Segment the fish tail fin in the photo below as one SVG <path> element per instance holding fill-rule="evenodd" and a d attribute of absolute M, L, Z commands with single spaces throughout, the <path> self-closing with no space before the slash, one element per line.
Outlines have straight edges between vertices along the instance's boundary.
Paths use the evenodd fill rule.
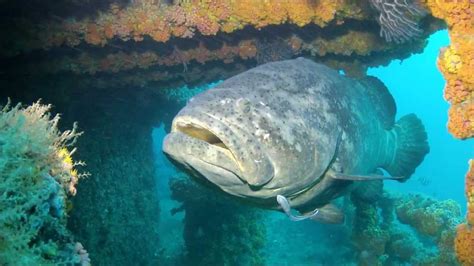
<path fill-rule="evenodd" d="M 394 126 L 390 131 L 390 133 L 394 141 L 389 145 L 394 146 L 394 150 L 389 154 L 390 160 L 385 163 L 384 168 L 393 176 L 403 176 L 404 178 L 398 181 L 406 181 L 414 172 L 416 168 L 423 160 L 425 156 L 430 150 L 425 129 L 420 119 L 414 114 L 408 114 L 396 122 Z"/>

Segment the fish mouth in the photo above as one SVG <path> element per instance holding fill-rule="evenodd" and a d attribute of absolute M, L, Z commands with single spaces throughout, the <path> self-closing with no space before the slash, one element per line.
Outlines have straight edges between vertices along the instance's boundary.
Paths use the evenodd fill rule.
<path fill-rule="evenodd" d="M 244 185 L 246 181 L 241 179 L 241 174 L 238 163 L 234 155 L 221 136 L 221 134 L 207 126 L 202 122 L 189 117 L 180 117 L 173 120 L 172 131 L 164 138 L 163 151 L 175 162 L 191 171 L 196 177 L 200 179 L 204 178 L 218 186 L 225 191 L 235 195 L 235 187 Z"/>
<path fill-rule="evenodd" d="M 251 144 L 245 141 L 253 137 L 238 126 L 231 123 L 223 118 L 219 118 L 207 113 L 198 113 L 196 112 L 191 115 L 181 115 L 176 117 L 173 121 L 171 134 L 181 134 L 183 138 L 188 138 L 182 142 L 187 142 L 194 143 L 196 147 L 191 152 L 189 145 L 182 145 L 181 149 L 188 150 L 187 155 L 183 155 L 181 160 L 199 160 L 220 168 L 229 170 L 233 175 L 231 179 L 239 178 L 240 185 L 244 184 L 248 185 L 251 190 L 259 190 L 274 177 L 274 172 L 273 167 L 269 160 L 255 141 Z M 231 185 L 236 185 L 235 179 Z M 210 181 L 218 184 L 223 182 L 216 182 Z"/>
<path fill-rule="evenodd" d="M 221 138 L 220 138 L 208 128 L 204 127 L 201 125 L 191 121 L 188 122 L 177 120 L 173 128 L 178 132 L 182 133 L 196 139 L 201 140 L 207 143 L 230 151 L 227 145 L 223 142 Z M 235 156 L 234 159 L 235 161 Z"/>

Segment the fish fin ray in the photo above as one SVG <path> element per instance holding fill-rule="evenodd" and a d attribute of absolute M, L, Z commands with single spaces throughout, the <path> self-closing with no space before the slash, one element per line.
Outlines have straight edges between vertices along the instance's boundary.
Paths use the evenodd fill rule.
<path fill-rule="evenodd" d="M 420 119 L 414 114 L 408 114 L 400 119 L 389 133 L 394 135 L 395 143 L 391 143 L 390 145 L 395 145 L 394 154 L 390 154 L 391 160 L 386 165 L 382 166 L 388 172 L 392 175 L 397 176 L 405 176 L 405 178 L 400 181 L 406 181 L 414 172 L 416 168 L 423 160 L 425 156 L 430 150 L 425 129 Z"/>
<path fill-rule="evenodd" d="M 352 181 L 366 181 L 385 180 L 389 179 L 394 180 L 401 180 L 405 178 L 404 176 L 393 176 L 373 175 L 352 175 L 346 174 L 336 173 L 328 176 L 332 177 L 334 179 Z"/>

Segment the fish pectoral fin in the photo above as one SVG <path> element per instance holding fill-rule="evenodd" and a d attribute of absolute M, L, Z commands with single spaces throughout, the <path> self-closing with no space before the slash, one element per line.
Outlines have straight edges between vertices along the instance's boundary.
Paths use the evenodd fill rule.
<path fill-rule="evenodd" d="M 318 215 L 313 216 L 309 219 L 322 223 L 331 224 L 340 224 L 344 223 L 345 217 L 344 213 L 337 207 L 332 204 L 328 204 L 318 209 L 319 210 Z"/>
<path fill-rule="evenodd" d="M 406 178 L 402 176 L 398 177 L 389 176 L 377 175 L 351 175 L 339 173 L 335 173 L 329 175 L 331 178 L 340 180 L 357 181 L 365 181 L 384 180 L 388 179 L 393 180 L 398 180 Z"/>

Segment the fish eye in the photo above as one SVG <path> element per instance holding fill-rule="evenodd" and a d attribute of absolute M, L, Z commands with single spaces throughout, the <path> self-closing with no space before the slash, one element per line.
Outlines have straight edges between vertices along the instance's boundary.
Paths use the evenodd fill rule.
<path fill-rule="evenodd" d="M 236 104 L 237 108 L 245 113 L 249 112 L 250 110 L 250 101 L 248 99 L 244 98 L 239 98 L 236 102 Z"/>

